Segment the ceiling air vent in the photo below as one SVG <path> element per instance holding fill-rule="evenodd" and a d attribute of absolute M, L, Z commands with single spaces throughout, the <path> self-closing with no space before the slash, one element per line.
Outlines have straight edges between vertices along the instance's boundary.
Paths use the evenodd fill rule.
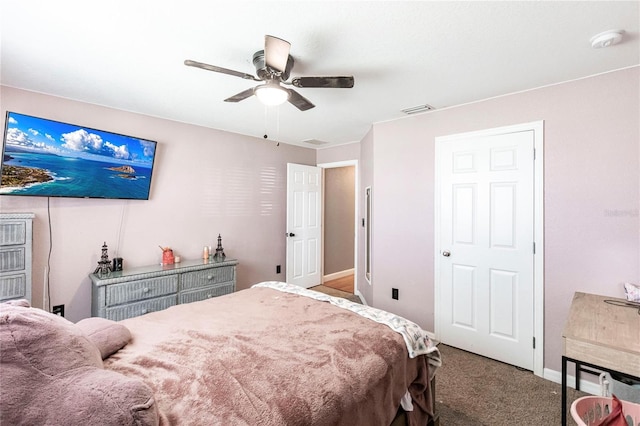
<path fill-rule="evenodd" d="M 316 145 L 316 146 L 328 144 L 329 142 L 319 140 L 315 139 L 308 139 L 303 141 L 303 142 L 309 144 Z"/>
<path fill-rule="evenodd" d="M 433 106 L 426 104 L 413 107 L 412 107 L 401 110 L 404 113 L 409 115 L 433 110 L 435 109 Z"/>

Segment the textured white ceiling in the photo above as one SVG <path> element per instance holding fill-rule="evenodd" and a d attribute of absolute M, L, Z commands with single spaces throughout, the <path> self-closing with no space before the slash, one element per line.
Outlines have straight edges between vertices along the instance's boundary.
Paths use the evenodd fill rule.
<path fill-rule="evenodd" d="M 10 86 L 164 118 L 254 136 L 269 134 L 270 139 L 292 144 L 314 147 L 305 140 L 319 140 L 334 145 L 361 140 L 373 123 L 403 117 L 402 109 L 426 103 L 438 109 L 565 81 L 640 64 L 640 1 L 433 2 L 429 1 L 273 1 L 113 0 L 104 2 L 61 0 L 3 0 L 0 6 L 1 44 L 0 83 Z M 182 65 L 186 58 L 252 74 L 256 73 L 251 61 L 254 52 L 263 48 L 265 33 L 289 40 L 296 64 L 291 75 L 354 75 L 354 89 L 296 89 L 317 106 L 303 113 L 289 104 L 266 109 L 254 96 L 236 104 L 223 102 L 226 98 L 260 83 Z M 592 36 L 608 29 L 625 29 L 624 42 L 607 49 L 592 49 L 589 41 Z"/>

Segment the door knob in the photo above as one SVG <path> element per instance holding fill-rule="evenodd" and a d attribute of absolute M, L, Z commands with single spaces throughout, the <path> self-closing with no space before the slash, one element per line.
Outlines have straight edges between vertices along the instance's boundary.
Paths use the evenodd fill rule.
<path fill-rule="evenodd" d="M 296 235 L 293 233 L 287 233 L 287 236 L 289 237 L 293 237 Z"/>
<path fill-rule="evenodd" d="M 452 254 L 450 252 L 445 250 L 445 251 L 442 252 L 442 254 L 444 257 L 448 257 Z"/>

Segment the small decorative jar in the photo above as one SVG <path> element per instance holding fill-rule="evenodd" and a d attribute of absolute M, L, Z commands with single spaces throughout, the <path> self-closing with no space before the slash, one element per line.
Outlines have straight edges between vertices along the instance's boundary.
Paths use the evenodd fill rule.
<path fill-rule="evenodd" d="M 173 249 L 167 248 L 163 250 L 162 259 L 162 263 L 165 265 L 169 265 L 174 264 L 174 255 L 172 250 Z"/>

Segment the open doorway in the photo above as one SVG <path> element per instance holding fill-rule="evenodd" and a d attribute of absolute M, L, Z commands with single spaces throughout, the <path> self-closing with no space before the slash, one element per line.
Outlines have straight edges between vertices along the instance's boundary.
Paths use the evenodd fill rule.
<path fill-rule="evenodd" d="M 324 169 L 323 200 L 323 252 L 322 257 L 323 285 L 341 291 L 354 294 L 357 288 L 356 277 L 356 263 L 357 195 L 357 161 L 334 163 L 317 165 Z"/>

